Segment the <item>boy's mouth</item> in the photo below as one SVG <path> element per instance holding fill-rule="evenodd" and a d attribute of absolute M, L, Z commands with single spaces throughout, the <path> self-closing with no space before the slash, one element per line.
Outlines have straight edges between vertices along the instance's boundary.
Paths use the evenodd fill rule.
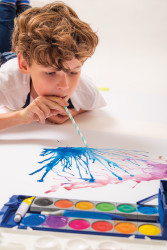
<path fill-rule="evenodd" d="M 61 98 L 66 101 L 70 100 L 69 99 L 69 96 L 58 96 Z"/>
<path fill-rule="evenodd" d="M 56 96 L 63 99 L 63 100 L 68 101 L 70 97 L 67 95 L 66 96 L 54 95 Z"/>
<path fill-rule="evenodd" d="M 67 101 L 69 100 L 69 96 L 64 96 L 62 97 L 61 98 Z"/>

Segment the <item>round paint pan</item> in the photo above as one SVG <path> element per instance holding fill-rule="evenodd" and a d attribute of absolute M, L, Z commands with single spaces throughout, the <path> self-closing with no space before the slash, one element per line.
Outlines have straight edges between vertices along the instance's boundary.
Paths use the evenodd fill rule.
<path fill-rule="evenodd" d="M 130 213 L 136 212 L 136 207 L 131 204 L 121 204 L 117 206 L 117 209 L 119 212 L 131 214 Z"/>
<path fill-rule="evenodd" d="M 103 203 L 99 203 L 96 205 L 96 209 L 101 211 L 106 212 L 113 211 L 115 209 L 115 205 L 111 203 L 105 202 L 101 202 Z"/>
<path fill-rule="evenodd" d="M 107 232 L 112 230 L 113 229 L 113 225 L 109 222 L 105 221 L 97 221 L 92 224 L 92 229 L 96 230 L 94 231 L 103 232 Z"/>
<path fill-rule="evenodd" d="M 119 222 L 121 223 L 117 223 L 115 226 L 115 230 L 120 233 L 123 234 L 132 234 L 136 232 L 137 230 L 137 225 L 136 223 L 124 222 Z"/>
<path fill-rule="evenodd" d="M 60 228 L 65 227 L 68 223 L 69 220 L 68 217 L 60 216 L 55 216 L 51 215 L 49 216 L 48 216 L 45 222 L 45 225 L 49 227 L 50 228 Z"/>
<path fill-rule="evenodd" d="M 33 226 L 38 226 L 44 223 L 46 219 L 46 216 L 45 215 L 37 214 L 31 214 L 27 216 L 22 219 L 21 224 L 23 224 L 24 226 L 35 227 Z"/>
<path fill-rule="evenodd" d="M 138 211 L 139 212 L 146 215 L 153 215 L 158 213 L 158 211 L 156 207 L 154 206 L 148 206 L 140 205 L 137 207 Z"/>
<path fill-rule="evenodd" d="M 73 220 L 69 223 L 69 227 L 75 230 L 82 230 L 86 229 L 90 227 L 90 223 L 88 221 L 81 219 L 75 219 L 77 220 Z"/>
<path fill-rule="evenodd" d="M 74 203 L 70 200 L 64 199 L 60 200 L 59 200 L 54 203 L 54 206 L 62 209 L 65 209 L 73 207 Z"/>
<path fill-rule="evenodd" d="M 75 207 L 81 210 L 89 210 L 94 208 L 94 204 L 88 201 L 83 201 L 76 203 Z"/>
<path fill-rule="evenodd" d="M 51 199 L 43 197 L 42 197 L 35 199 L 34 204 L 37 206 L 43 207 L 44 206 L 45 207 L 49 206 L 53 204 L 53 201 Z"/>
<path fill-rule="evenodd" d="M 150 236 L 154 236 L 160 234 L 161 232 L 160 228 L 153 224 L 144 224 L 140 226 L 139 225 L 138 231 L 142 234 Z"/>

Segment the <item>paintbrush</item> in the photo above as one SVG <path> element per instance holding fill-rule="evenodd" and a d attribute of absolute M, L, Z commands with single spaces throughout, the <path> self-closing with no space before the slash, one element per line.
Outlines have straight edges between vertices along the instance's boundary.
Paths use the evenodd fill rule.
<path fill-rule="evenodd" d="M 46 215 L 62 216 L 71 217 L 85 218 L 94 219 L 112 220 L 125 220 L 127 219 L 123 216 L 110 213 L 100 212 L 88 211 L 84 211 L 66 210 L 57 210 L 55 211 L 42 211 L 41 214 Z"/>

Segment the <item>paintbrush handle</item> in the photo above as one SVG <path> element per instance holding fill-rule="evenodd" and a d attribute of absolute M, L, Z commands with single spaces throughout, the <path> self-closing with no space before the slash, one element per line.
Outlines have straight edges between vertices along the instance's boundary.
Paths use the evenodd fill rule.
<path fill-rule="evenodd" d="M 88 147 L 88 145 L 83 135 L 75 121 L 70 112 L 66 106 L 64 106 L 65 109 L 68 115 L 72 122 L 78 133 L 86 147 Z"/>
<path fill-rule="evenodd" d="M 101 212 L 89 211 L 85 211 L 67 210 L 57 210 L 55 211 L 42 211 L 41 214 L 48 215 L 59 216 L 74 217 L 83 218 L 96 219 L 113 220 L 125 220 L 127 219 L 123 216 L 110 213 Z"/>

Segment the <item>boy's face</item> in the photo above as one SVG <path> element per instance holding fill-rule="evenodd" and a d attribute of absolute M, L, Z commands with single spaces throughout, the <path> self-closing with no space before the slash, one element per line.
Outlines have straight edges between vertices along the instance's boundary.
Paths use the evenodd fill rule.
<path fill-rule="evenodd" d="M 19 65 L 21 72 L 27 74 L 28 72 L 31 76 L 32 81 L 31 94 L 34 99 L 38 96 L 50 96 L 54 95 L 55 96 L 65 98 L 63 99 L 68 100 L 71 96 L 75 90 L 78 84 L 81 71 L 82 63 L 74 57 L 71 61 L 67 61 L 66 63 L 70 69 L 70 70 L 69 74 L 63 71 L 55 71 L 55 69 L 50 67 L 46 67 L 41 65 L 39 65 L 33 61 L 32 65 L 29 67 L 26 62 L 22 56 L 23 55 L 18 55 L 18 59 Z"/>

